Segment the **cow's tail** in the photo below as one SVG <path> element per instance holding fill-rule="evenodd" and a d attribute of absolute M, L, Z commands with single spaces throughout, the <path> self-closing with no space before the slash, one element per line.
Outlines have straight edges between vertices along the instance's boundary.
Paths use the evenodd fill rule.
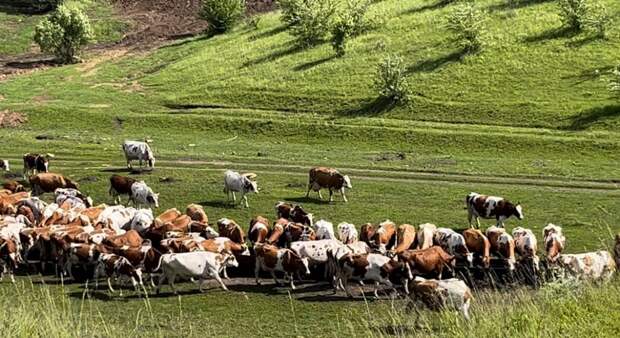
<path fill-rule="evenodd" d="M 161 255 L 158 262 L 157 266 L 153 270 L 153 272 L 157 271 L 161 269 L 162 263 L 164 256 L 165 255 Z"/>

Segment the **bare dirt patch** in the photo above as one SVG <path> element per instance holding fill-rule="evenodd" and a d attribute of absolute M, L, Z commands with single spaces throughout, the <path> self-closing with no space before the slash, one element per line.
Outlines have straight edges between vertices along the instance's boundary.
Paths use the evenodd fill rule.
<path fill-rule="evenodd" d="M 12 112 L 8 110 L 3 110 L 5 111 L 0 111 L 0 128 L 13 128 L 18 127 L 27 122 L 27 117 L 23 114 L 16 112 Z"/>

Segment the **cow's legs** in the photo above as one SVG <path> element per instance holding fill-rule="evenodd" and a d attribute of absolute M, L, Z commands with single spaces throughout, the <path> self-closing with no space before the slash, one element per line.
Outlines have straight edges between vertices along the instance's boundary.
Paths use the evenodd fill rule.
<path fill-rule="evenodd" d="M 275 270 L 272 270 L 271 273 L 273 279 L 276 285 L 276 286 L 280 286 L 281 285 L 277 279 L 276 277 Z"/>
<path fill-rule="evenodd" d="M 308 198 L 309 196 L 310 190 L 311 192 L 312 184 L 310 183 L 308 183 L 308 187 L 307 192 L 305 197 Z"/>
<path fill-rule="evenodd" d="M 127 159 L 127 168 L 132 169 L 131 160 Z"/>
<path fill-rule="evenodd" d="M 380 283 L 376 281 L 374 284 L 375 284 L 374 295 L 377 300 L 379 298 L 378 291 L 378 290 Z"/>
<path fill-rule="evenodd" d="M 259 277 L 260 269 L 260 264 L 257 260 L 255 263 L 255 281 L 257 285 L 260 285 L 261 283 Z"/>
<path fill-rule="evenodd" d="M 345 192 L 345 188 L 343 186 L 340 190 L 342 196 L 345 203 L 348 202 Z"/>
<path fill-rule="evenodd" d="M 236 196 L 234 191 L 231 191 L 233 199 L 233 204 L 236 204 Z"/>
<path fill-rule="evenodd" d="M 480 222 L 479 217 L 477 216 L 475 216 L 476 221 L 477 225 L 477 229 L 479 229 L 481 225 Z"/>
<path fill-rule="evenodd" d="M 329 201 L 330 203 L 333 202 L 333 192 L 331 188 L 329 188 Z"/>
<path fill-rule="evenodd" d="M 113 293 L 114 291 L 115 293 L 115 291 L 112 286 L 111 283 L 111 277 L 107 277 L 107 283 L 109 291 Z M 121 295 L 122 293 L 122 287 L 121 289 Z"/>
<path fill-rule="evenodd" d="M 173 292 L 176 296 L 178 293 L 177 291 L 174 283 L 176 278 L 176 274 L 174 274 L 172 275 L 167 277 L 168 281 L 168 282 L 170 286 L 173 291 Z"/>
<path fill-rule="evenodd" d="M 469 311 L 470 304 L 470 300 L 468 299 L 461 307 L 461 311 L 465 319 L 465 320 L 469 321 L 470 320 Z"/>
<path fill-rule="evenodd" d="M 323 200 L 323 198 L 320 188 L 317 192 L 320 200 Z"/>
<path fill-rule="evenodd" d="M 293 277 L 292 275 L 289 275 L 290 281 L 290 286 L 292 290 L 295 290 L 296 289 L 294 284 Z"/>
<path fill-rule="evenodd" d="M 227 269 L 228 268 L 224 267 L 223 268 L 222 274 L 225 279 L 230 280 L 229 276 L 227 274 Z"/>
<path fill-rule="evenodd" d="M 248 208 L 249 208 L 249 206 L 247 196 L 246 194 L 242 194 L 242 198 L 245 203 L 245 207 Z"/>
<path fill-rule="evenodd" d="M 210 276 L 214 278 L 221 286 L 225 291 L 228 291 L 228 289 L 221 279 L 217 270 L 214 270 L 210 271 Z"/>
<path fill-rule="evenodd" d="M 468 207 L 468 221 L 470 228 L 473 228 L 472 224 L 473 214 L 470 207 L 469 209 Z"/>
<path fill-rule="evenodd" d="M 159 278 L 158 283 L 155 290 L 156 294 L 159 294 L 161 286 L 162 285 L 164 280 L 166 280 L 167 277 L 165 273 L 162 273 Z"/>

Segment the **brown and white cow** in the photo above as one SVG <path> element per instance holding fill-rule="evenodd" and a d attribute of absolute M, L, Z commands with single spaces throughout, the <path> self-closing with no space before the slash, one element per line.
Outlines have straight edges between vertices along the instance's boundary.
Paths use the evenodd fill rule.
<path fill-rule="evenodd" d="M 8 190 L 12 193 L 22 192 L 25 191 L 24 186 L 16 181 L 12 180 L 7 180 L 9 181 L 4 182 L 2 186 L 2 188 Z"/>
<path fill-rule="evenodd" d="M 389 220 L 387 220 L 379 224 L 379 228 L 375 232 L 370 241 L 369 245 L 374 249 L 383 254 L 385 254 L 389 248 L 393 247 L 396 241 L 396 227 L 395 223 Z"/>
<path fill-rule="evenodd" d="M 28 153 L 23 155 L 23 176 L 25 180 L 32 175 L 35 175 L 39 173 L 47 173 L 49 170 L 49 160 L 55 156 L 52 154 L 32 154 Z"/>
<path fill-rule="evenodd" d="M 433 246 L 433 240 L 434 234 L 437 229 L 437 225 L 430 223 L 425 223 L 418 226 L 417 239 L 417 249 L 425 249 L 429 248 Z"/>
<path fill-rule="evenodd" d="M 20 252 L 19 238 L 14 238 L 0 237 L 0 280 L 2 280 L 3 275 L 8 272 L 11 280 L 11 282 L 15 283 L 14 274 L 22 260 Z"/>
<path fill-rule="evenodd" d="M 187 206 L 186 210 L 186 214 L 190 217 L 192 221 L 198 222 L 204 224 L 208 224 L 208 217 L 202 206 L 198 204 L 191 204 Z"/>
<path fill-rule="evenodd" d="M 375 232 L 375 227 L 374 225 L 370 223 L 365 223 L 367 224 L 362 225 L 361 230 L 360 228 L 359 240 L 364 242 L 370 245 L 371 241 L 371 240 L 374 236 Z"/>
<path fill-rule="evenodd" d="M 452 255 L 454 255 L 463 259 L 468 263 L 469 267 L 473 267 L 473 254 L 469 250 L 466 244 L 464 237 L 460 234 L 449 228 L 444 228 L 440 227 L 435 231 L 433 239 L 433 244 L 438 245 L 447 252 Z"/>
<path fill-rule="evenodd" d="M 102 238 L 100 243 L 107 246 L 114 247 L 121 247 L 126 246 L 136 248 L 141 246 L 144 240 L 136 230 L 130 230 L 121 235 L 111 236 Z M 92 241 L 97 244 L 97 240 Z"/>
<path fill-rule="evenodd" d="M 309 226 L 298 223 L 289 222 L 284 229 L 284 242 L 286 247 L 290 247 L 291 242 L 302 241 L 312 241 L 316 240 L 316 233 L 314 229 Z"/>
<path fill-rule="evenodd" d="M 308 197 L 311 190 L 316 191 L 322 200 L 322 196 L 320 190 L 323 188 L 327 188 L 330 194 L 329 201 L 333 203 L 333 190 L 340 191 L 344 201 L 347 202 L 345 191 L 345 189 L 352 189 L 352 185 L 348 175 L 343 175 L 336 170 L 336 169 L 324 167 L 318 167 L 310 169 L 309 173 L 309 179 L 306 197 Z"/>
<path fill-rule="evenodd" d="M 543 228 L 543 239 L 545 247 L 546 256 L 546 260 L 550 263 L 555 263 L 559 257 L 565 246 L 566 239 L 565 238 L 561 227 L 550 223 Z"/>
<path fill-rule="evenodd" d="M 281 218 L 274 222 L 274 223 L 269 236 L 265 242 L 270 245 L 283 246 L 285 237 L 283 236 L 286 226 L 291 222 L 287 219 Z"/>
<path fill-rule="evenodd" d="M 248 238 L 251 243 L 262 243 L 266 241 L 269 233 L 269 221 L 265 218 L 261 216 L 256 216 L 250 220 L 250 224 L 249 229 Z"/>
<path fill-rule="evenodd" d="M 496 227 L 504 227 L 504 221 L 513 215 L 522 221 L 524 217 L 522 207 L 520 203 L 514 204 L 507 200 L 501 197 L 483 195 L 473 192 L 471 192 L 466 198 L 466 207 L 468 211 L 468 220 L 471 227 L 472 225 L 472 219 L 475 218 L 478 229 L 480 226 L 479 218 L 490 219 L 495 218 L 497 222 Z"/>
<path fill-rule="evenodd" d="M 175 221 L 175 220 L 181 216 L 182 216 L 181 212 L 175 208 L 172 208 L 167 210 L 154 219 L 154 225 L 155 227 L 159 227 L 166 223 Z"/>
<path fill-rule="evenodd" d="M 262 271 L 270 271 L 276 285 L 280 285 L 280 284 L 275 275 L 275 271 L 279 271 L 284 272 L 286 277 L 289 280 L 291 289 L 294 290 L 295 286 L 293 280 L 293 275 L 301 273 L 310 274 L 308 259 L 301 257 L 291 249 L 283 248 L 278 248 L 272 245 L 257 243 L 254 248 L 256 253 L 255 276 L 256 284 L 260 285 L 259 273 Z"/>
<path fill-rule="evenodd" d="M 131 264 L 131 263 L 127 258 L 114 254 L 102 254 L 99 258 L 97 267 L 95 269 L 95 273 L 94 277 L 96 284 L 95 288 L 98 289 L 98 280 L 100 276 L 106 276 L 108 288 L 110 292 L 116 292 L 112 287 L 111 280 L 112 278 L 129 277 L 130 280 L 136 291 L 138 291 L 139 287 L 143 287 L 142 275 L 142 271 Z M 122 286 L 119 293 L 122 297 Z"/>
<path fill-rule="evenodd" d="M 219 236 L 230 238 L 234 242 L 240 244 L 245 244 L 245 234 L 241 226 L 237 224 L 234 220 L 226 218 L 222 218 L 217 221 Z"/>
<path fill-rule="evenodd" d="M 307 212 L 299 205 L 295 205 L 288 203 L 283 202 L 279 202 L 275 205 L 276 215 L 277 218 L 284 218 L 292 221 L 298 223 L 304 224 L 310 226 L 314 226 L 313 218 L 312 214 Z"/>
<path fill-rule="evenodd" d="M 413 248 L 416 237 L 416 233 L 415 228 L 411 225 L 407 224 L 403 224 L 398 227 L 396 237 L 396 244 L 394 248 L 388 252 L 388 256 L 394 257 L 407 250 Z"/>
<path fill-rule="evenodd" d="M 616 265 L 612 256 L 608 251 L 600 250 L 599 251 L 579 254 L 563 254 L 559 256 L 558 263 L 559 267 L 563 270 L 565 279 L 567 277 L 575 278 L 579 280 L 585 280 L 599 282 L 608 282 L 616 271 Z"/>
<path fill-rule="evenodd" d="M 430 275 L 441 280 L 444 269 L 451 270 L 455 265 L 455 256 L 449 254 L 439 246 L 433 246 L 429 248 L 418 250 L 406 250 L 398 255 L 400 260 L 409 264 L 413 276 L 422 274 L 426 276 Z"/>
<path fill-rule="evenodd" d="M 486 269 L 490 268 L 490 254 L 491 246 L 488 238 L 479 230 L 470 228 L 463 231 L 463 235 L 466 244 L 468 248 L 474 255 L 474 259 L 479 262 L 482 267 Z"/>
<path fill-rule="evenodd" d="M 470 288 L 461 280 L 455 278 L 443 280 L 425 279 L 421 277 L 416 277 L 412 284 L 412 289 L 410 295 L 412 302 L 408 307 L 410 310 L 415 301 L 419 300 L 432 310 L 454 309 L 460 311 L 466 320 L 470 320 L 469 311 L 470 305 L 473 298 Z"/>
<path fill-rule="evenodd" d="M 510 271 L 514 271 L 515 267 L 516 260 L 515 251 L 515 242 L 511 235 L 506 232 L 504 228 L 493 226 L 486 230 L 486 235 L 491 245 L 491 252 L 506 260 Z"/>
<path fill-rule="evenodd" d="M 521 227 L 517 227 L 511 232 L 515 242 L 515 251 L 519 256 L 521 262 L 531 261 L 534 271 L 539 271 L 539 258 L 537 254 L 537 240 L 534 234 L 530 229 L 526 229 Z"/>
<path fill-rule="evenodd" d="M 33 195 L 40 195 L 44 193 L 53 192 L 59 188 L 68 188 L 79 189 L 79 184 L 60 174 L 52 173 L 40 173 L 30 177 L 30 183 L 32 187 L 32 191 Z"/>
<path fill-rule="evenodd" d="M 349 254 L 339 259 L 338 264 L 341 276 L 340 281 L 340 286 L 348 296 L 353 297 L 348 288 L 348 279 L 354 279 L 359 281 L 370 280 L 376 283 L 374 293 L 376 298 L 379 298 L 378 293 L 378 286 L 382 284 L 393 288 L 392 280 L 398 280 L 400 281 L 413 279 L 409 265 L 401 261 L 397 261 L 380 254 L 368 253 L 370 254 Z"/>

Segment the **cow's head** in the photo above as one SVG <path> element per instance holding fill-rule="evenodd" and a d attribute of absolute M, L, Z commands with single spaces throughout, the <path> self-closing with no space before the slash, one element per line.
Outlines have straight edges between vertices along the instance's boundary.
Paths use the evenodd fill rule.
<path fill-rule="evenodd" d="M 522 220 L 524 219 L 524 216 L 521 204 L 519 203 L 517 203 L 515 207 L 514 214 L 515 217 L 517 217 L 517 219 Z"/>
<path fill-rule="evenodd" d="M 155 193 L 151 191 L 147 194 L 146 200 L 150 205 L 154 205 L 155 208 L 159 208 L 158 200 L 159 196 L 159 193 Z"/>
<path fill-rule="evenodd" d="M 343 178 L 344 182 L 343 187 L 347 188 L 348 189 L 352 189 L 352 186 L 350 178 L 348 175 L 344 175 Z"/>
<path fill-rule="evenodd" d="M 47 157 L 39 155 L 39 156 L 36 157 L 35 162 L 35 167 L 38 172 L 46 172 L 46 174 L 49 170 L 49 161 Z"/>
<path fill-rule="evenodd" d="M 213 239 L 214 238 L 219 237 L 219 233 L 209 226 L 206 226 L 203 232 L 204 232 L 204 234 L 205 238 L 209 239 Z"/>
<path fill-rule="evenodd" d="M 223 265 L 227 267 L 238 267 L 239 265 L 239 264 L 236 258 L 233 254 L 224 254 L 224 263 Z"/>
<path fill-rule="evenodd" d="M 3 169 L 8 172 L 9 171 L 10 171 L 9 165 L 9 161 L 7 160 L 0 160 L 0 169 Z"/>
<path fill-rule="evenodd" d="M 243 188 L 246 193 L 257 193 L 259 192 L 257 184 L 257 182 L 250 179 L 246 177 L 243 177 L 243 183 L 244 187 Z"/>

